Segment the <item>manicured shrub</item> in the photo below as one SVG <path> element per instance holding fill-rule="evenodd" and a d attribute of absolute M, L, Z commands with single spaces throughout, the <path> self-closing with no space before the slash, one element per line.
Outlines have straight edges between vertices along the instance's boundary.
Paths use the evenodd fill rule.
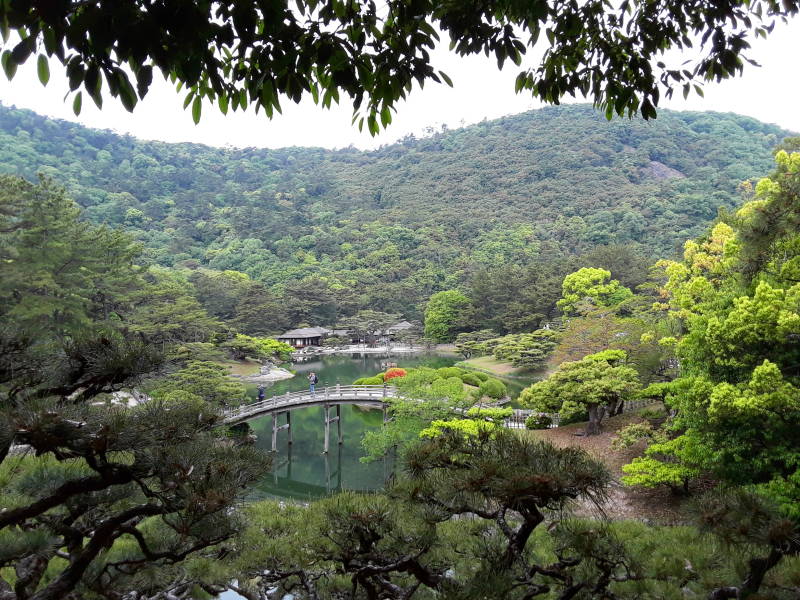
<path fill-rule="evenodd" d="M 486 381 L 489 379 L 489 375 L 485 373 L 481 372 L 475 372 L 473 373 L 481 382 Z"/>
<path fill-rule="evenodd" d="M 445 379 L 453 377 L 458 377 L 460 378 L 464 371 L 457 367 L 443 367 L 436 370 L 437 376 L 440 378 Z"/>
<path fill-rule="evenodd" d="M 549 428 L 552 423 L 552 418 L 546 415 L 535 414 L 531 414 L 526 420 L 525 425 L 527 429 L 532 430 L 538 430 L 545 429 Z"/>
<path fill-rule="evenodd" d="M 480 384 L 480 391 L 482 396 L 487 396 L 494 399 L 501 399 L 506 395 L 507 391 L 505 384 L 500 380 L 493 378 L 489 378 Z"/>
<path fill-rule="evenodd" d="M 383 376 L 383 379 L 386 383 L 392 379 L 399 377 L 405 377 L 407 374 L 407 370 L 400 368 L 389 368 Z"/>
<path fill-rule="evenodd" d="M 380 385 L 384 383 L 382 375 L 376 375 L 376 376 L 361 378 L 357 379 L 354 383 L 354 385 Z"/>
<path fill-rule="evenodd" d="M 461 377 L 462 382 L 468 385 L 479 387 L 482 382 L 474 373 L 463 373 Z"/>
<path fill-rule="evenodd" d="M 408 369 L 406 377 L 398 378 L 392 383 L 401 387 L 409 389 L 413 389 L 418 386 L 427 386 L 429 385 L 438 378 L 435 370 L 428 367 L 421 367 L 413 369 Z"/>
<path fill-rule="evenodd" d="M 447 398 L 453 401 L 459 400 L 463 398 L 463 383 L 459 377 L 451 377 L 444 379 L 436 379 L 431 385 L 431 392 L 434 397 Z"/>

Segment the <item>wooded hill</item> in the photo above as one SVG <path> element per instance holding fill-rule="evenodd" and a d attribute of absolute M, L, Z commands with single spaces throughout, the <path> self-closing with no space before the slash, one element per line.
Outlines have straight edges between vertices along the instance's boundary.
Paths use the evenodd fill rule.
<path fill-rule="evenodd" d="M 368 152 L 350 148 L 332 151 L 317 148 L 257 149 L 219 149 L 200 145 L 151 142 L 42 117 L 29 111 L 0 107 L 0 172 L 18 174 L 33 180 L 39 172 L 63 184 L 85 211 L 86 218 L 125 229 L 145 244 L 148 261 L 165 266 L 243 271 L 281 296 L 289 289 L 311 290 L 334 303 L 334 312 L 292 315 L 289 320 L 334 320 L 365 307 L 413 316 L 432 292 L 458 286 L 469 288 L 477 274 L 519 267 L 539 268 L 556 262 L 554 282 L 587 261 L 580 258 L 600 245 L 625 244 L 627 253 L 647 259 L 672 255 L 682 242 L 702 233 L 721 208 L 740 204 L 738 182 L 770 173 L 773 163 L 771 151 L 788 132 L 750 118 L 729 114 L 661 111 L 656 121 L 617 119 L 609 122 L 586 105 L 547 108 L 401 142 Z"/>

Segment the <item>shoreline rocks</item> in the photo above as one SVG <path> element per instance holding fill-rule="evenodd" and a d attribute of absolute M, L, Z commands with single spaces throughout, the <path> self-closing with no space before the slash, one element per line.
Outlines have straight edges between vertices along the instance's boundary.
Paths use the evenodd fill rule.
<path fill-rule="evenodd" d="M 248 383 L 259 383 L 274 382 L 292 378 L 296 375 L 286 369 L 278 367 L 274 367 L 266 371 L 262 369 L 261 374 L 245 376 L 241 375 L 231 375 L 234 377 Z"/>

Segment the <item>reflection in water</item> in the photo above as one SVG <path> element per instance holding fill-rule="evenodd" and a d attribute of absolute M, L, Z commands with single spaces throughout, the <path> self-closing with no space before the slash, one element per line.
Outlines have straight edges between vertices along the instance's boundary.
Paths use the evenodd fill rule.
<path fill-rule="evenodd" d="M 342 445 L 337 444 L 336 425 L 331 423 L 330 451 L 327 455 L 323 453 L 325 424 L 324 408 L 320 406 L 291 411 L 291 423 L 292 445 L 285 429 L 278 431 L 273 471 L 252 488 L 250 499 L 279 498 L 307 501 L 319 498 L 340 490 L 372 491 L 382 489 L 394 470 L 394 459 L 390 458 L 365 464 L 360 461 L 362 455 L 361 440 L 365 432 L 380 428 L 383 416 L 382 411 L 356 405 L 341 406 Z M 338 384 L 349 385 L 358 378 L 370 376 L 382 371 L 380 364 L 388 359 L 402 367 L 428 366 L 435 368 L 453 365 L 459 358 L 454 355 L 420 354 L 403 355 L 354 354 L 350 355 L 327 355 L 310 358 L 308 362 L 294 364 L 290 368 L 298 373 L 294 378 L 267 385 L 266 397 L 307 389 L 308 383 L 306 376 L 311 370 L 319 376 L 318 391 Z M 248 423 L 257 437 L 256 445 L 267 453 L 272 447 L 272 416 L 261 416 Z M 508 388 L 514 398 L 524 384 L 515 382 Z M 249 395 L 255 400 L 257 393 L 257 385 L 247 385 Z M 279 425 L 286 423 L 286 416 L 280 418 Z"/>
<path fill-rule="evenodd" d="M 356 405 L 343 405 L 340 410 L 343 441 L 341 445 L 337 443 L 336 424 L 331 424 L 330 453 L 324 455 L 324 409 L 320 406 L 291 411 L 291 423 L 292 445 L 285 429 L 277 432 L 277 452 L 274 457 L 273 471 L 262 479 L 251 491 L 250 499 L 254 500 L 272 497 L 308 501 L 342 490 L 372 491 L 382 489 L 386 480 L 393 472 L 394 462 L 391 457 L 370 463 L 362 463 L 361 439 L 366 431 L 380 428 L 383 418 L 382 411 Z M 389 359 L 403 367 L 429 366 L 435 368 L 450 366 L 456 361 L 457 357 L 431 354 L 396 355 L 355 354 L 321 356 L 290 366 L 298 374 L 292 379 L 267 384 L 266 397 L 307 389 L 308 383 L 306 376 L 310 371 L 315 371 L 319 378 L 317 390 L 338 384 L 347 385 L 360 377 L 371 376 L 381 371 L 380 363 Z M 248 423 L 257 437 L 256 446 L 268 453 L 272 448 L 272 416 L 261 416 Z M 248 393 L 254 400 L 257 393 L 257 385 L 247 385 Z M 286 417 L 279 417 L 279 426 L 286 423 Z"/>
<path fill-rule="evenodd" d="M 338 444 L 335 434 L 331 435 L 330 453 L 323 453 L 324 439 L 324 408 L 313 407 L 292 411 L 292 431 L 293 443 L 289 444 L 288 434 L 286 430 L 279 431 L 272 472 L 263 478 L 251 491 L 251 500 L 274 497 L 306 501 L 316 499 L 341 490 L 371 491 L 384 488 L 386 477 L 392 473 L 393 460 L 389 458 L 365 464 L 360 461 L 362 454 L 360 443 L 363 433 L 381 426 L 383 416 L 381 410 L 373 410 L 354 405 L 343 405 L 341 409 L 343 444 Z M 263 416 L 251 421 L 250 425 L 257 438 L 256 445 L 266 452 L 271 450 L 272 416 Z"/>

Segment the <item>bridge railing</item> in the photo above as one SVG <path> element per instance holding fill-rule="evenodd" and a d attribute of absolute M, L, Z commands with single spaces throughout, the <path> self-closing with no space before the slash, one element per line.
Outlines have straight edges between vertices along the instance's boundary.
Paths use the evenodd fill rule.
<path fill-rule="evenodd" d="M 527 420 L 531 415 L 544 416 L 550 418 L 551 422 L 547 428 L 556 428 L 560 426 L 560 413 L 547 413 L 530 410 L 518 409 L 514 409 L 512 414 L 506 421 L 506 427 L 514 429 L 525 429 Z"/>
<path fill-rule="evenodd" d="M 315 401 L 322 403 L 326 401 L 349 400 L 381 400 L 385 398 L 394 398 L 398 396 L 397 388 L 393 386 L 375 385 L 338 385 L 317 389 L 313 392 L 306 390 L 290 392 L 228 409 L 224 412 L 226 421 L 261 412 Z"/>
<path fill-rule="evenodd" d="M 511 428 L 525 428 L 527 418 L 533 415 L 548 417 L 551 421 L 547 428 L 555 428 L 560 426 L 560 421 L 561 417 L 560 413 L 550 413 L 519 409 L 514 409 L 513 413 L 506 421 L 507 426 Z M 646 398 L 642 399 L 625 401 L 622 411 L 624 413 L 636 411 L 661 401 L 655 398 Z"/>

